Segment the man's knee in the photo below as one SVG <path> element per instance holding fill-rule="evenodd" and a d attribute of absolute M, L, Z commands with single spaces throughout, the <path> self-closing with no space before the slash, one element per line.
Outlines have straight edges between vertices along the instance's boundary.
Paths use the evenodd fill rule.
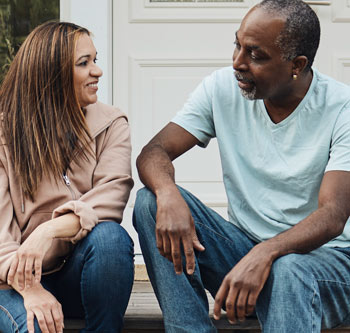
<path fill-rule="evenodd" d="M 154 230 L 154 226 L 157 208 L 155 195 L 147 188 L 141 188 L 137 193 L 133 215 L 133 223 L 135 228 L 138 232 L 149 225 L 151 225 Z"/>
<path fill-rule="evenodd" d="M 274 289 L 278 288 L 279 285 L 281 289 L 286 291 L 291 288 L 298 288 L 298 284 L 306 285 L 308 279 L 312 284 L 313 278 L 313 273 L 309 270 L 307 264 L 303 263 L 303 259 L 301 254 L 288 254 L 276 260 L 273 264 L 271 270 L 269 279 L 272 283 L 274 285 Z"/>

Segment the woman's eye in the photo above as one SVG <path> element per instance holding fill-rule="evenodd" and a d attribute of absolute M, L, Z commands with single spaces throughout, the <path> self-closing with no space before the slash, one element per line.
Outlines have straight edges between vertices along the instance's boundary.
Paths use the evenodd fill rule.
<path fill-rule="evenodd" d="M 98 59 L 96 58 L 92 61 L 95 63 L 96 63 Z"/>
<path fill-rule="evenodd" d="M 79 66 L 85 66 L 89 63 L 86 61 L 79 63 Z"/>

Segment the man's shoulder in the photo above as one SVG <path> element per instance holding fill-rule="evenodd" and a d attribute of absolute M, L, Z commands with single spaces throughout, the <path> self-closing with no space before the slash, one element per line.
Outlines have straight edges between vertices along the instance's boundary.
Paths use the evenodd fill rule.
<path fill-rule="evenodd" d="M 317 90 L 322 94 L 329 99 L 330 98 L 334 99 L 339 101 L 339 99 L 346 103 L 346 101 L 350 102 L 350 86 L 333 78 L 314 69 L 315 74 L 317 82 L 316 81 Z"/>

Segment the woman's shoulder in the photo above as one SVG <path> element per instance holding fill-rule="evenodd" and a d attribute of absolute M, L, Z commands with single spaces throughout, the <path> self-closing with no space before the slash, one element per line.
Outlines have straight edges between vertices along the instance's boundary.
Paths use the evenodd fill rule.
<path fill-rule="evenodd" d="M 112 123 L 117 120 L 121 118 L 125 121 L 122 122 L 127 122 L 127 116 L 119 108 L 99 102 L 86 106 L 86 121 L 89 128 L 92 136 L 96 133 L 107 127 Z"/>

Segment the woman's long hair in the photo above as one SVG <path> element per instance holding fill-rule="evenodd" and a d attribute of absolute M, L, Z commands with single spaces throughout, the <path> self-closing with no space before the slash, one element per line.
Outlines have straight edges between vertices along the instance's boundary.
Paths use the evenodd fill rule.
<path fill-rule="evenodd" d="M 25 195 L 33 200 L 39 184 L 43 176 L 53 176 L 57 181 L 66 171 L 70 164 L 75 158 L 78 148 L 84 152 L 84 157 L 88 158 L 86 153 L 91 151 L 89 144 L 91 138 L 85 120 L 84 112 L 79 104 L 74 87 L 74 64 L 75 50 L 77 39 L 83 34 L 90 35 L 89 31 L 72 23 L 60 22 L 48 22 L 39 26 L 31 32 L 22 45 L 13 61 L 0 89 L 0 111 L 2 115 L 2 129 L 15 171 Z"/>

